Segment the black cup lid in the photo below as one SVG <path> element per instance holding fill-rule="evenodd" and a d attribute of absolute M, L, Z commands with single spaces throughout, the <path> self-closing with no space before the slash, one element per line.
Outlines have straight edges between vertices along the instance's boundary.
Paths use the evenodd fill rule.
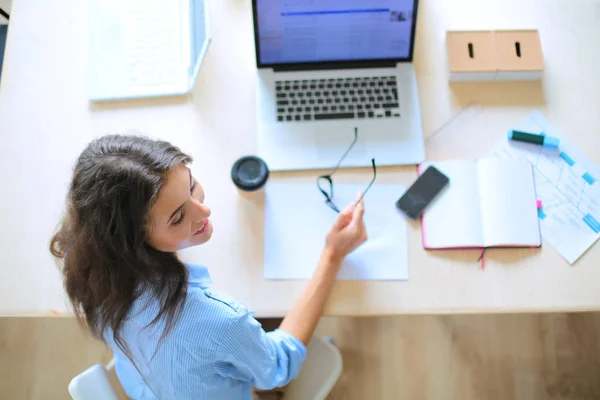
<path fill-rule="evenodd" d="M 237 160 L 232 167 L 231 172 L 231 178 L 235 185 L 240 189 L 246 191 L 254 191 L 263 187 L 269 176 L 269 171 L 267 165 L 261 158 L 254 156 L 246 156 Z"/>

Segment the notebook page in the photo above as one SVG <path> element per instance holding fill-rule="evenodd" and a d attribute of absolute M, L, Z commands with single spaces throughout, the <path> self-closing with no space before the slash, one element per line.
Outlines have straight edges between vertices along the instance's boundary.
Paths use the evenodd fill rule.
<path fill-rule="evenodd" d="M 424 172 L 430 165 L 436 167 L 450 179 L 449 184 L 428 207 L 424 213 L 422 226 L 424 247 L 429 249 L 444 248 L 479 247 L 483 247 L 483 234 L 480 216 L 480 210 L 479 191 L 477 185 L 477 175 L 476 162 L 469 160 L 453 160 L 430 163 L 425 163 L 420 166 L 420 171 Z"/>
<path fill-rule="evenodd" d="M 479 160 L 478 173 L 482 214 L 484 243 L 486 247 L 495 246 L 540 246 L 541 238 L 536 203 L 535 187 L 532 166 L 528 162 L 520 160 L 504 160 L 492 158 Z"/>

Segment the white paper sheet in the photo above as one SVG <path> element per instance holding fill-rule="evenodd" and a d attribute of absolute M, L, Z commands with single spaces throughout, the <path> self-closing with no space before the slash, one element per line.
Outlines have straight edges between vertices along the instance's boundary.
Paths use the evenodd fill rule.
<path fill-rule="evenodd" d="M 560 150 L 547 149 L 541 146 L 504 139 L 497 144 L 493 151 L 496 156 L 503 158 L 525 159 L 533 165 L 535 178 L 537 196 L 542 202 L 543 207 L 538 213 L 541 225 L 542 237 L 556 249 L 571 265 L 590 247 L 600 238 L 600 183 L 600 168 L 591 161 L 582 151 L 572 144 L 554 127 L 546 119 L 539 111 L 535 111 L 515 128 L 526 132 L 539 133 L 544 132 L 547 136 L 560 137 Z"/>
<path fill-rule="evenodd" d="M 325 204 L 324 197 L 318 190 L 316 184 L 298 184 L 286 182 L 269 182 L 266 189 L 264 257 L 265 266 L 264 273 L 265 279 L 282 280 L 309 279 L 314 271 L 325 243 L 325 238 L 338 214 Z M 407 223 L 404 216 L 395 208 L 395 203 L 406 189 L 401 185 L 374 184 L 365 197 L 365 213 L 364 218 L 369 238 L 370 239 L 346 258 L 338 275 L 338 279 L 371 280 L 408 280 Z M 334 184 L 334 203 L 341 209 L 356 199 L 356 193 L 367 185 Z"/>
<path fill-rule="evenodd" d="M 478 184 L 480 196 L 484 243 L 485 247 L 502 246 L 512 247 L 527 246 L 541 246 L 542 242 L 536 203 L 536 195 L 532 165 L 523 160 L 506 160 L 495 158 L 483 158 L 478 161 Z"/>
<path fill-rule="evenodd" d="M 450 181 L 446 189 L 441 192 L 432 202 L 425 211 L 422 221 L 423 237 L 423 245 L 427 249 L 474 247 L 484 247 L 484 241 L 477 173 L 477 162 L 470 160 L 454 160 L 450 161 L 428 162 L 421 165 L 420 169 L 423 173 L 431 164 L 448 177 Z"/>

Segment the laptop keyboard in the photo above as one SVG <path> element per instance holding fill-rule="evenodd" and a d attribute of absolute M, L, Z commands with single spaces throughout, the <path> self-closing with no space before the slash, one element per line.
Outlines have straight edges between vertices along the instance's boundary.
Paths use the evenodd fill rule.
<path fill-rule="evenodd" d="M 276 81 L 277 111 L 277 118 L 279 122 L 350 119 L 396 118 L 400 117 L 400 108 L 398 94 L 397 81 L 395 76 L 387 77 L 371 77 L 303 80 Z"/>

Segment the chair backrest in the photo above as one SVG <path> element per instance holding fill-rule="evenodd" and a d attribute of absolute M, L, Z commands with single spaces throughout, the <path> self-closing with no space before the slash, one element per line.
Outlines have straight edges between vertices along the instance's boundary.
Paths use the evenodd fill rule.
<path fill-rule="evenodd" d="M 106 367 L 100 364 L 94 365 L 73 378 L 69 384 L 68 390 L 73 400 L 117 400 L 128 399 L 119 382 L 114 369 L 114 358 Z"/>
<path fill-rule="evenodd" d="M 68 387 L 69 393 L 74 400 L 99 400 L 103 399 L 110 400 L 119 400 L 117 395 L 110 382 L 107 371 L 103 365 L 97 364 L 87 369 L 72 379 Z"/>
<path fill-rule="evenodd" d="M 325 400 L 339 378 L 342 371 L 342 358 L 339 349 L 330 341 L 314 336 L 309 344 L 307 351 L 307 357 L 297 378 L 289 383 L 285 390 L 284 400 Z"/>
<path fill-rule="evenodd" d="M 283 400 L 325 400 L 342 373 L 342 359 L 340 351 L 330 340 L 314 336 L 307 349 L 307 357 L 297 378 L 288 384 Z M 127 399 L 126 395 L 119 382 L 114 370 L 114 359 L 105 367 L 99 363 L 84 371 L 72 379 L 68 387 L 69 392 L 73 400 L 118 400 Z"/>

